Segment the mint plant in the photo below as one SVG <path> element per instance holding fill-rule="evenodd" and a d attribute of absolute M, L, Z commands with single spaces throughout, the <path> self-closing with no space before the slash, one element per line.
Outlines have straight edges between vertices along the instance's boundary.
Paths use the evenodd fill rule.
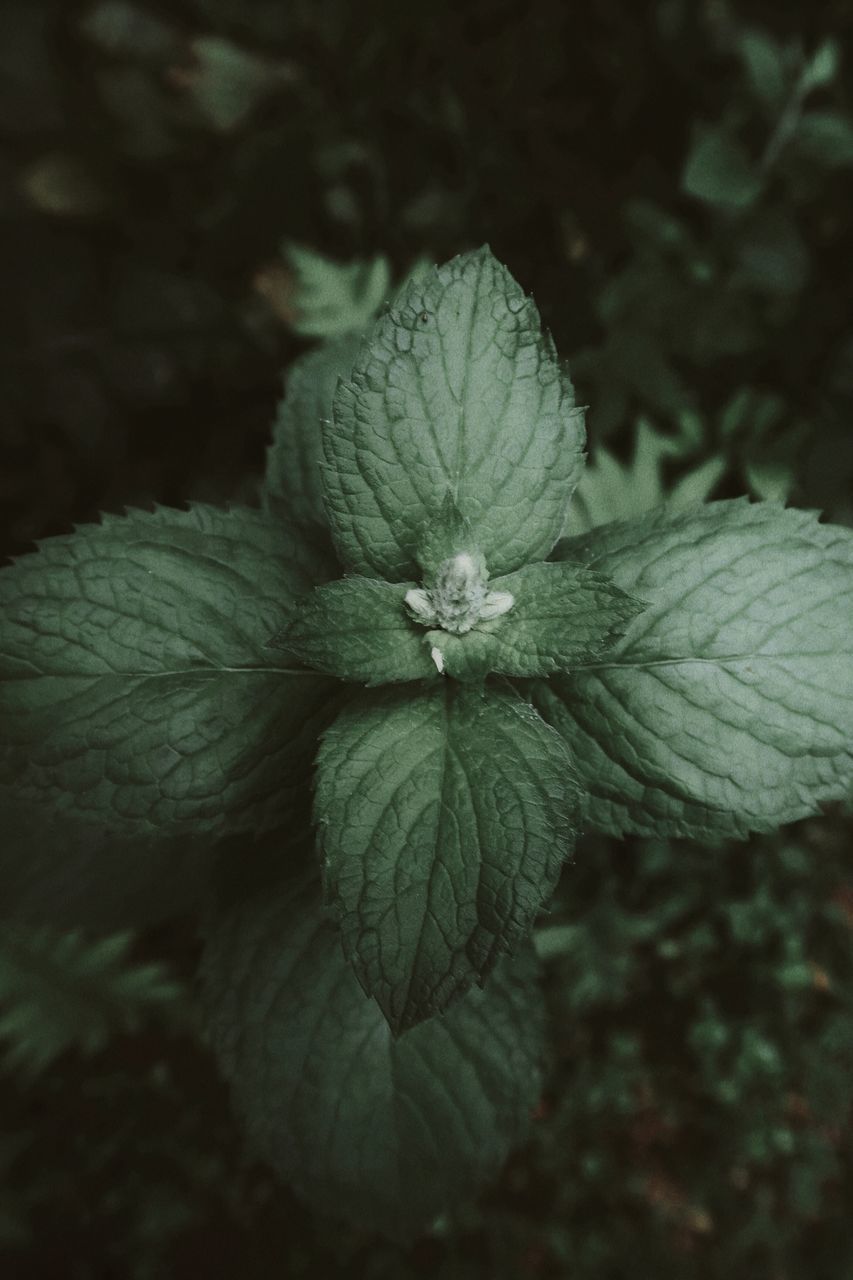
<path fill-rule="evenodd" d="M 269 456 L 260 509 L 133 512 L 46 542 L 0 574 L 1 772 L 4 830 L 19 861 L 94 847 L 104 880 L 121 876 L 126 848 L 137 865 L 166 842 L 177 865 L 185 842 L 224 840 L 230 892 L 208 902 L 202 975 L 210 1038 L 254 1146 L 316 1207 L 396 1235 L 411 1235 L 492 1177 L 523 1132 L 541 1086 L 544 1021 L 531 934 L 581 830 L 720 840 L 773 829 L 848 794 L 853 776 L 853 533 L 773 503 L 719 502 L 617 521 L 565 538 L 567 510 L 583 466 L 583 413 L 532 302 L 486 248 L 414 277 L 361 341 L 344 334 L 294 368 Z M 251 838 L 262 836 L 275 857 L 253 893 Z M 312 822 L 302 801 L 314 769 Z"/>

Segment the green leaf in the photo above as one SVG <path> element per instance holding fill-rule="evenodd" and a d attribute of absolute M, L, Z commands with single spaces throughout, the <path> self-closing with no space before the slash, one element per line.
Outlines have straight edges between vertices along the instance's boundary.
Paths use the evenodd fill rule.
<path fill-rule="evenodd" d="M 209 34 L 194 37 L 189 45 L 195 66 L 180 74 L 177 82 L 183 87 L 202 117 L 218 131 L 229 132 L 244 122 L 265 98 L 292 79 L 292 71 L 286 64 L 273 62 L 249 51 L 220 36 Z"/>
<path fill-rule="evenodd" d="M 614 520 L 623 520 L 642 515 L 665 503 L 670 510 L 679 510 L 707 498 L 725 470 L 725 460 L 720 457 L 709 458 L 688 472 L 668 491 L 663 470 L 666 458 L 677 458 L 685 452 L 685 440 L 660 433 L 650 422 L 642 417 L 637 424 L 633 456 L 630 463 L 623 464 L 602 446 L 595 450 L 582 476 L 569 512 L 567 534 L 578 534 Z"/>
<path fill-rule="evenodd" d="M 831 84 L 838 72 L 841 60 L 841 50 L 839 42 L 833 38 L 823 41 L 806 65 L 800 77 L 800 93 L 804 95 Z"/>
<path fill-rule="evenodd" d="M 801 156 L 824 167 L 844 167 L 853 164 L 853 121 L 838 111 L 809 111 L 801 117 L 791 143 L 792 149 Z"/>
<path fill-rule="evenodd" d="M 742 60 L 750 88 L 757 99 L 774 112 L 778 112 L 783 106 L 789 90 L 789 79 L 784 52 L 780 45 L 765 32 L 757 29 L 746 29 L 737 36 L 737 51 Z"/>
<path fill-rule="evenodd" d="M 335 398 L 332 423 L 323 426 L 325 497 L 334 539 L 344 563 L 355 572 L 399 582 L 418 577 L 417 552 L 425 528 L 440 516 L 448 490 L 462 517 L 470 521 L 475 550 L 484 555 L 489 573 L 505 573 L 546 556 L 563 529 L 567 504 L 582 467 L 583 411 L 575 407 L 571 383 L 557 361 L 551 339 L 541 333 L 535 305 L 485 247 L 454 259 L 423 280 L 410 282 L 401 299 L 380 318 L 360 352 L 350 379 L 341 383 Z"/>
<path fill-rule="evenodd" d="M 727 461 L 722 455 L 715 455 L 706 459 L 679 478 L 673 485 L 666 498 L 667 509 L 674 512 L 682 511 L 706 501 L 726 471 Z"/>
<path fill-rule="evenodd" d="M 98 940 L 87 940 L 79 932 L 61 933 L 48 928 L 33 929 L 7 924 L 0 933 L 0 1040 L 8 1042 L 5 1063 L 34 1075 L 43 1070 L 68 1048 L 77 1047 L 88 1054 L 100 1051 L 114 1034 L 136 1030 L 145 1014 L 177 1003 L 183 991 L 159 964 L 133 965 L 127 960 L 131 936 L 125 933 Z"/>
<path fill-rule="evenodd" d="M 326 343 L 298 359 L 287 372 L 284 397 L 278 407 L 271 445 L 268 450 L 262 497 L 265 505 L 292 521 L 327 526 L 320 474 L 321 442 L 321 423 L 331 417 L 333 399 L 338 380 L 350 373 L 362 339 L 356 334 L 350 334 Z"/>
<path fill-rule="evenodd" d="M 709 203 L 742 208 L 752 204 L 761 192 L 761 179 L 744 148 L 734 139 L 716 129 L 705 129 L 695 134 L 682 179 L 682 187 L 689 194 Z"/>
<path fill-rule="evenodd" d="M 515 947 L 530 929 L 534 917 L 555 884 L 563 860 L 572 847 L 579 798 L 566 745 L 530 708 L 513 694 L 492 689 L 482 692 L 449 682 L 437 688 L 363 694 L 349 704 L 324 736 L 318 757 L 315 807 L 327 894 L 340 916 L 344 948 L 366 993 L 373 995 L 397 1033 L 443 1009 L 475 980 L 482 981 L 502 953 Z"/>
<path fill-rule="evenodd" d="M 335 262 L 312 250 L 293 244 L 285 244 L 284 254 L 295 276 L 295 288 L 292 300 L 295 316 L 290 326 L 296 333 L 306 337 L 333 338 L 352 333 L 361 334 L 372 321 L 389 293 L 391 276 L 389 261 L 383 256 L 343 264 Z"/>
<path fill-rule="evenodd" d="M 600 575 L 573 566 L 543 562 L 489 582 L 490 592 L 509 593 L 513 606 L 501 616 L 479 621 L 460 636 L 441 629 L 427 629 L 410 618 L 405 601 L 415 584 L 393 584 L 353 576 L 318 587 L 301 604 L 295 618 L 274 642 L 277 647 L 313 669 L 370 686 L 435 678 L 439 672 L 462 679 L 478 679 L 490 673 L 532 677 L 570 668 L 580 660 L 602 655 L 643 607 Z"/>
<path fill-rule="evenodd" d="M 785 503 L 794 487 L 796 477 L 792 466 L 784 461 L 756 461 L 743 463 L 743 473 L 751 492 L 761 500 Z"/>
<path fill-rule="evenodd" d="M 454 635 L 440 629 L 427 632 L 427 643 L 447 675 L 463 679 L 477 678 L 492 673 L 523 677 L 569 670 L 578 663 L 603 654 L 624 632 L 629 622 L 642 611 L 643 605 L 614 586 L 605 576 L 564 564 L 544 562 L 526 567 L 512 574 L 489 581 L 490 591 L 510 594 L 514 602 L 509 611 L 494 619 L 479 621 L 464 635 Z"/>
<path fill-rule="evenodd" d="M 853 532 L 819 523 L 811 513 L 737 500 L 715 503 L 681 515 L 657 512 L 641 520 L 611 524 L 560 544 L 558 555 L 607 574 L 624 590 L 642 596 L 650 605 L 605 660 L 528 690 L 537 708 L 565 736 L 581 779 L 591 796 L 586 816 L 594 828 L 613 833 L 669 834 L 701 839 L 739 837 L 814 813 L 823 802 L 844 798 L 853 780 Z"/>
<path fill-rule="evenodd" d="M 416 557 L 427 586 L 433 586 L 444 563 L 449 559 L 470 549 L 474 541 L 470 523 L 461 513 L 455 503 L 452 492 L 448 489 L 445 494 L 440 507 L 432 519 L 422 530 L 416 549 Z"/>
<path fill-rule="evenodd" d="M 115 835 L 165 838 L 190 833 L 264 830 L 286 818 L 303 783 L 290 776 L 316 738 L 318 717 L 332 687 L 320 677 L 278 666 L 266 641 L 280 626 L 294 600 L 323 569 L 323 562 L 280 524 L 250 510 L 221 511 L 199 505 L 188 511 L 133 512 L 46 542 L 0 574 L 0 806 L 6 801 L 15 813 L 49 811 L 57 825 L 75 818 Z"/>
<path fill-rule="evenodd" d="M 202 972 L 213 1046 L 253 1145 L 315 1210 L 403 1239 L 426 1229 L 435 1217 L 471 1197 L 496 1175 L 513 1145 L 523 1138 L 542 1084 L 543 1008 L 531 951 L 497 967 L 485 991 L 473 990 L 446 1013 L 394 1040 L 375 1002 L 366 1000 L 341 953 L 336 931 L 321 915 L 316 887 L 303 882 L 254 899 L 218 920 L 208 940 Z"/>
<path fill-rule="evenodd" d="M 394 584 L 358 577 L 350 577 L 318 587 L 302 602 L 294 619 L 274 641 L 275 645 L 299 661 L 321 672 L 368 685 L 427 679 L 437 676 L 438 670 L 430 655 L 423 628 L 410 621 L 403 598 L 410 584 Z"/>

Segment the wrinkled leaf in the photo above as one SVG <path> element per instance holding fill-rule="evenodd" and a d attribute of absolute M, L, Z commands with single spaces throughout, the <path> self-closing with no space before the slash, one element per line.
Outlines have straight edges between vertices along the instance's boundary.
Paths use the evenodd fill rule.
<path fill-rule="evenodd" d="M 680 515 L 658 512 L 639 520 L 611 524 L 561 544 L 558 554 L 611 576 L 618 585 L 650 603 L 605 661 L 530 687 L 535 706 L 565 737 L 589 799 L 586 818 L 597 829 L 613 833 L 671 834 L 703 839 L 738 837 L 798 819 L 849 793 L 853 772 L 853 532 L 819 523 L 811 513 L 737 500 L 714 504 Z"/>
<path fill-rule="evenodd" d="M 542 334 L 534 304 L 486 248 L 453 259 L 423 280 L 412 280 L 401 298 L 379 319 L 360 352 L 350 378 L 338 386 L 331 423 L 323 428 L 324 482 L 327 508 L 338 552 L 352 571 L 400 582 L 417 577 L 417 550 L 425 526 L 440 515 L 448 492 L 462 516 L 470 523 L 475 550 L 484 554 L 489 574 L 507 573 L 529 561 L 545 558 L 562 530 L 569 498 L 580 474 L 583 442 L 582 411 L 575 407 L 570 381 L 559 365 L 550 339 Z"/>
<path fill-rule="evenodd" d="M 373 995 L 396 1033 L 442 1010 L 474 981 L 483 981 L 501 954 L 518 946 L 552 888 L 574 838 L 579 800 L 566 744 L 526 704 L 511 693 L 490 688 L 482 692 L 449 682 L 438 687 L 365 693 L 351 701 L 324 736 L 318 757 L 315 809 L 327 896 L 339 914 L 344 948 L 366 993 Z"/>
<path fill-rule="evenodd" d="M 335 928 L 322 917 L 316 885 L 303 882 L 254 899 L 217 921 L 207 942 L 202 970 L 213 1045 L 254 1148 L 318 1211 L 400 1238 L 415 1236 L 440 1213 L 475 1195 L 499 1170 L 511 1147 L 523 1137 L 541 1085 L 543 1013 L 534 960 L 529 951 L 497 967 L 485 991 L 473 990 L 448 1011 L 395 1040 L 374 1001 L 366 1000 L 341 953 Z"/>
<path fill-rule="evenodd" d="M 264 829 L 281 821 L 293 799 L 287 777 L 313 741 L 316 718 L 330 688 L 319 676 L 279 667 L 266 643 L 286 616 L 288 605 L 322 574 L 323 562 L 281 524 L 248 510 L 221 511 L 198 505 L 189 511 L 132 512 L 48 541 L 0 573 L 0 805 L 10 806 L 16 828 L 28 807 L 36 813 L 47 807 L 60 827 L 64 816 L 88 822 L 114 835 L 168 838 L 173 835 Z"/>

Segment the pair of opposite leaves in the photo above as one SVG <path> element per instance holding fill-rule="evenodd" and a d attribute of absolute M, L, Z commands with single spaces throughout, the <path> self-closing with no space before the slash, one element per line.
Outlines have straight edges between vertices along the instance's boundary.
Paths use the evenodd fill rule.
<path fill-rule="evenodd" d="M 358 348 L 350 338 L 320 350 L 295 372 L 269 460 L 264 513 L 204 508 L 115 518 L 47 543 L 0 575 L 3 734 L 0 779 L 15 829 L 42 854 L 61 815 L 63 840 L 134 837 L 149 851 L 165 839 L 271 829 L 285 821 L 299 795 L 298 771 L 342 690 L 325 672 L 359 683 L 402 682 L 376 692 L 346 686 L 347 704 L 327 730 L 319 756 L 316 813 L 328 889 L 359 979 L 398 1031 L 441 1009 L 523 937 L 552 888 L 580 818 L 597 829 L 719 838 L 774 827 L 844 793 L 850 774 L 851 534 L 770 504 L 716 503 L 674 518 L 662 512 L 558 542 L 582 460 L 582 415 L 530 299 L 485 249 L 413 281 Z M 405 597 L 429 584 L 446 555 L 475 551 L 512 608 L 458 636 L 414 621 Z M 277 664 L 268 645 L 288 613 L 287 644 L 316 670 Z M 341 566 L 310 528 L 330 524 Z M 341 372 L 333 417 L 317 432 Z"/>
<path fill-rule="evenodd" d="M 569 499 L 582 467 L 582 415 L 529 299 L 485 250 L 453 261 L 428 281 L 417 281 L 377 324 L 365 344 L 346 338 L 312 355 L 291 379 L 268 466 L 269 505 L 332 528 L 336 549 L 351 575 L 318 588 L 283 634 L 292 654 L 316 668 L 359 683 L 428 680 L 425 686 L 355 697 L 320 748 L 316 805 L 328 892 L 340 910 L 345 948 L 365 989 L 376 997 L 396 1029 L 434 1012 L 522 936 L 552 887 L 585 803 L 587 823 L 600 828 L 717 838 L 771 828 L 843 793 L 851 766 L 851 535 L 769 504 L 717 503 L 675 519 L 664 512 L 558 543 Z M 492 588 L 514 599 L 510 610 L 458 637 L 411 622 L 404 604 L 456 552 L 482 553 Z M 438 680 L 433 665 L 463 681 L 501 672 L 484 691 Z M 323 422 L 322 443 L 305 429 L 308 404 Z M 286 463 L 296 455 L 304 460 L 295 484 Z"/>
<path fill-rule="evenodd" d="M 137 512 L 48 541 L 0 575 L 0 779 L 5 858 L 24 904 L 43 897 L 51 877 L 66 908 L 76 889 L 101 905 L 118 883 L 136 904 L 147 879 L 167 902 L 187 840 L 278 829 L 298 810 L 302 771 L 323 726 L 316 804 L 328 886 L 357 975 L 399 1029 L 427 1017 L 519 942 L 554 881 L 582 806 L 589 828 L 717 839 L 775 827 L 846 793 L 851 779 L 853 536 L 770 504 L 717 503 L 674 517 L 664 511 L 557 542 L 583 457 L 580 415 L 529 299 L 485 250 L 412 283 L 361 346 L 349 338 L 313 353 L 293 373 L 266 472 L 264 511 Z M 535 979 L 524 953 L 486 985 L 395 1041 L 376 1003 L 359 999 L 311 888 L 289 888 L 223 918 L 209 937 L 206 965 L 214 1040 L 254 1133 L 275 1164 L 317 1201 L 383 1225 L 402 1222 L 415 1185 L 419 1222 L 496 1168 L 535 1094 L 542 1028 Z M 469 684 L 438 674 L 429 627 L 415 622 L 404 598 L 435 570 L 462 527 L 513 601 L 511 609 L 462 635 L 438 638 Z M 341 566 L 310 529 L 328 520 L 345 571 L 346 609 L 311 589 L 340 578 Z M 280 665 L 268 643 L 289 614 L 288 641 L 320 669 Z M 358 682 L 402 681 L 373 691 L 342 684 L 324 669 Z M 343 1109 L 339 1097 L 357 1077 L 365 1087 Z M 324 1086 L 307 1098 L 303 1063 Z M 334 416 L 317 436 L 341 373 Z"/>

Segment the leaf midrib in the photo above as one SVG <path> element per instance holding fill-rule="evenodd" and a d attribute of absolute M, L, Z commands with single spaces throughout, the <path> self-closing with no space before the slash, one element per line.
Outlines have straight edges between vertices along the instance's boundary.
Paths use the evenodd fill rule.
<path fill-rule="evenodd" d="M 838 658 L 845 656 L 843 652 L 835 649 L 821 651 L 767 652 L 716 655 L 711 657 L 685 656 L 622 662 L 608 662 L 573 666 L 569 674 L 585 671 L 596 671 L 614 669 L 630 669 L 697 664 L 715 666 L 725 663 L 754 661 L 772 659 L 796 659 L 829 657 Z"/>
<path fill-rule="evenodd" d="M 159 671 L 117 671 L 87 672 L 78 671 L 70 672 L 38 672 L 28 675 L 2 677 L 2 682 L 12 685 L 30 680 L 42 679 L 81 680 L 89 682 L 105 679 L 154 679 L 185 675 L 256 674 L 271 675 L 311 676 L 319 679 L 324 674 L 308 668 L 295 669 L 272 667 L 236 667 L 196 666 L 185 668 L 176 668 Z"/>

